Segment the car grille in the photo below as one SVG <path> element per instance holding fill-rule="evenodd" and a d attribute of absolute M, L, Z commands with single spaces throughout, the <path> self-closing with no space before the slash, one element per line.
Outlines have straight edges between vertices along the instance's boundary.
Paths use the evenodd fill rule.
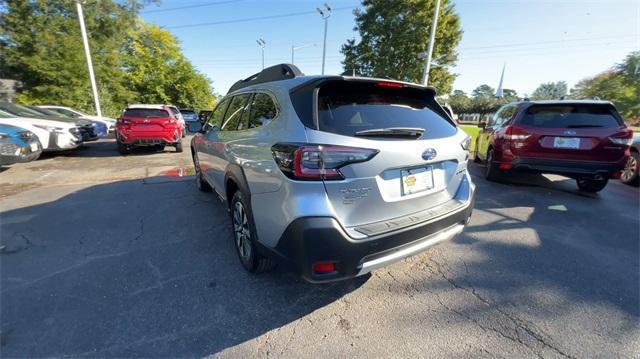
<path fill-rule="evenodd" d="M 86 125 L 83 125 L 79 127 L 80 132 L 82 136 L 82 139 L 85 140 L 91 139 L 97 137 L 97 132 L 94 125 L 90 124 Z"/>
<path fill-rule="evenodd" d="M 16 155 L 16 150 L 17 152 L 20 148 L 21 147 L 16 144 L 11 142 L 6 142 L 2 141 L 1 143 L 0 141 L 0 154 L 5 155 Z"/>

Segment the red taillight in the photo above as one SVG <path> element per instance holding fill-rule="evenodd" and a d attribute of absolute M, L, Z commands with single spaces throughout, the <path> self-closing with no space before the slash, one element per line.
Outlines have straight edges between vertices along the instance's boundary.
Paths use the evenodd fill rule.
<path fill-rule="evenodd" d="M 404 84 L 395 82 L 382 81 L 376 83 L 376 86 L 380 87 L 391 88 L 403 88 L 404 86 Z"/>
<path fill-rule="evenodd" d="M 508 140 L 521 141 L 528 139 L 531 135 L 531 134 L 527 132 L 523 129 L 522 128 L 511 125 L 510 125 L 505 128 L 504 133 L 504 138 Z"/>
<path fill-rule="evenodd" d="M 331 262 L 322 262 L 318 263 L 313 264 L 313 271 L 318 274 L 324 274 L 334 272 L 336 269 L 336 264 Z"/>
<path fill-rule="evenodd" d="M 627 128 L 622 131 L 617 133 L 609 138 L 609 140 L 615 144 L 629 146 L 632 144 L 633 140 L 633 132 L 631 129 Z"/>
<path fill-rule="evenodd" d="M 499 165 L 499 168 L 504 170 L 508 170 L 512 168 L 513 166 L 512 164 L 508 163 L 503 163 Z"/>
<path fill-rule="evenodd" d="M 126 119 L 120 118 L 118 121 L 119 124 L 126 125 L 130 125 L 131 123 L 131 121 Z"/>
<path fill-rule="evenodd" d="M 377 150 L 327 145 L 285 144 L 277 144 L 272 147 L 272 153 L 277 164 L 284 174 L 293 179 L 300 180 L 337 180 L 344 179 L 343 175 L 340 173 L 339 168 L 349 164 L 367 161 L 374 157 L 378 152 Z"/>

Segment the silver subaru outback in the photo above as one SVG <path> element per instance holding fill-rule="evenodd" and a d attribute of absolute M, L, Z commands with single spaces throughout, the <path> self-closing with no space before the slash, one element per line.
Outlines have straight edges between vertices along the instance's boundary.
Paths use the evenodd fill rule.
<path fill-rule="evenodd" d="M 233 85 L 192 140 L 191 146 L 198 188 L 203 191 L 214 191 L 230 210 L 235 244 L 242 266 L 252 273 L 270 269 L 277 262 L 287 263 L 310 282 L 326 282 L 358 276 L 420 252 L 435 244 L 459 234 L 471 215 L 475 198 L 475 187 L 467 170 L 469 138 L 456 125 L 435 99 L 433 88 L 393 80 L 339 76 L 305 76 L 293 65 L 282 64 L 271 67 Z"/>

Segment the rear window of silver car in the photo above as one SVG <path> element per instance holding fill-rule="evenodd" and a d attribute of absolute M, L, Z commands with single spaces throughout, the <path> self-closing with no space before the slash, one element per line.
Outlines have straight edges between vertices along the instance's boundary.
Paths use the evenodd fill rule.
<path fill-rule="evenodd" d="M 318 94 L 318 130 L 349 136 L 353 136 L 364 131 L 379 129 L 400 128 L 415 128 L 425 130 L 419 139 L 434 139 L 452 136 L 456 133 L 456 129 L 452 123 L 431 109 L 434 103 L 433 96 L 420 89 L 396 87 L 384 87 L 377 83 L 351 82 L 341 81 L 328 84 L 321 87 Z"/>
<path fill-rule="evenodd" d="M 621 126 L 621 122 L 616 118 L 613 111 L 609 105 L 574 104 L 576 105 L 535 105 L 528 108 L 523 116 L 517 123 L 527 126 L 543 128 L 616 128 Z"/>

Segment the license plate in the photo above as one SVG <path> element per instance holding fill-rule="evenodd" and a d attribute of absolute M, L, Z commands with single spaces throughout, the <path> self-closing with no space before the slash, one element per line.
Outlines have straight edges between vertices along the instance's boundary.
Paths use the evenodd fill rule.
<path fill-rule="evenodd" d="M 37 152 L 38 150 L 38 144 L 36 143 L 31 143 L 30 146 L 32 152 Z"/>
<path fill-rule="evenodd" d="M 408 195 L 427 190 L 432 189 L 434 186 L 433 171 L 431 166 L 426 168 L 419 168 L 402 170 L 401 173 L 402 195 Z"/>
<path fill-rule="evenodd" d="M 580 138 L 555 137 L 554 140 L 554 147 L 557 148 L 580 149 Z"/>

